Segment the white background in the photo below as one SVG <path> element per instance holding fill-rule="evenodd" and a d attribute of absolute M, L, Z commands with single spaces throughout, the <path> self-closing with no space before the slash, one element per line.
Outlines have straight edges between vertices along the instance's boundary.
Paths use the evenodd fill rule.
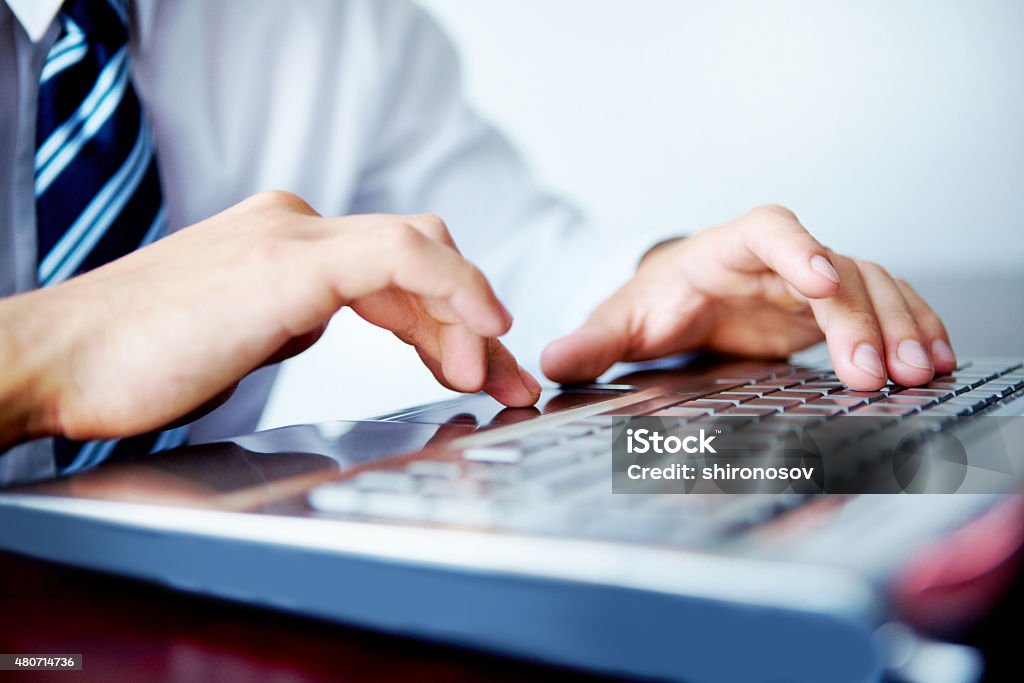
<path fill-rule="evenodd" d="M 646 0 L 422 0 L 461 52 L 469 100 L 512 138 L 545 183 L 573 199 L 607 225 L 677 227 L 684 232 L 720 222 L 763 202 L 789 205 L 822 240 L 837 250 L 880 261 L 908 277 L 950 269 L 959 274 L 1021 271 L 1024 252 L 1024 5 L 1018 0 L 789 2 Z M 443 395 L 409 351 L 345 313 L 315 349 L 285 367 L 263 419 L 263 427 L 322 419 L 367 416 Z"/>

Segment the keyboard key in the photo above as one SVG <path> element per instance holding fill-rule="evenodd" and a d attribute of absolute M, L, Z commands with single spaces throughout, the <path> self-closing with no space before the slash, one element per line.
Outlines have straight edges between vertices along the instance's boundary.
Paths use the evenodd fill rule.
<path fill-rule="evenodd" d="M 802 370 L 786 375 L 781 376 L 785 379 L 790 379 L 804 381 L 818 381 L 822 377 L 822 373 L 820 370 L 812 369 Z"/>
<path fill-rule="evenodd" d="M 1018 382 L 1012 381 L 1004 381 L 1001 378 L 987 383 L 980 388 L 985 389 L 989 389 L 994 391 L 998 390 L 1001 396 L 1007 396 L 1024 387 L 1024 379 Z"/>
<path fill-rule="evenodd" d="M 660 410 L 651 415 L 655 417 L 668 417 L 691 418 L 696 418 L 708 416 L 715 414 L 715 409 L 707 408 L 697 408 L 685 405 L 683 406 L 671 407 Z"/>
<path fill-rule="evenodd" d="M 510 443 L 518 448 L 524 454 L 540 450 L 555 444 L 563 435 L 561 432 L 551 433 L 555 430 L 545 430 L 544 432 L 531 434 L 514 440 Z M 586 431 L 579 432 L 584 434 L 597 428 L 593 426 L 585 427 Z"/>
<path fill-rule="evenodd" d="M 969 388 L 981 385 L 985 380 L 980 377 L 970 377 L 959 374 L 936 377 L 928 386 L 935 384 L 940 384 L 953 385 L 959 388 L 965 387 Z"/>
<path fill-rule="evenodd" d="M 611 469 L 602 463 L 596 466 L 573 468 L 557 474 L 539 479 L 529 484 L 529 489 L 532 494 L 540 494 L 546 496 L 559 497 L 580 491 L 599 482 L 606 482 L 609 491 L 611 487 Z"/>
<path fill-rule="evenodd" d="M 952 397 L 952 393 L 944 389 L 913 388 L 899 392 L 899 396 L 935 397 L 941 399 Z"/>
<path fill-rule="evenodd" d="M 703 400 L 717 400 L 728 401 L 734 405 L 738 405 L 743 402 L 759 397 L 759 395 L 754 393 L 734 392 L 722 392 L 705 396 Z"/>
<path fill-rule="evenodd" d="M 509 484 L 518 482 L 523 479 L 523 471 L 515 465 L 507 464 L 496 464 L 475 462 L 467 464 L 466 475 L 469 479 L 485 483 Z"/>
<path fill-rule="evenodd" d="M 886 397 L 886 393 L 880 392 L 861 391 L 849 390 L 842 390 L 830 396 L 830 397 L 845 397 L 862 399 L 870 403 L 880 400 Z"/>
<path fill-rule="evenodd" d="M 506 463 L 514 463 L 520 461 L 524 454 L 522 449 L 511 442 L 505 442 L 505 443 L 488 446 L 467 448 L 462 451 L 462 459 L 479 462 Z"/>
<path fill-rule="evenodd" d="M 846 386 L 838 380 L 834 381 L 816 380 L 800 385 L 800 390 L 815 389 L 841 390 Z"/>
<path fill-rule="evenodd" d="M 736 406 L 730 401 L 720 401 L 700 399 L 701 400 L 689 401 L 677 407 L 684 408 L 695 408 L 709 410 L 715 414 Z"/>
<path fill-rule="evenodd" d="M 807 404 L 792 408 L 792 409 L 785 411 L 785 415 L 808 416 L 833 416 L 845 412 L 845 408 L 838 406 L 816 405 Z"/>
<path fill-rule="evenodd" d="M 420 489 L 421 495 L 425 497 L 440 498 L 473 498 L 480 497 L 483 493 L 486 487 L 479 482 L 467 479 L 462 479 L 453 481 L 437 479 L 432 479 L 423 482 Z"/>
<path fill-rule="evenodd" d="M 576 455 L 568 450 L 555 448 L 533 454 L 519 462 L 519 467 L 523 473 L 524 479 L 545 474 L 551 471 L 567 467 L 581 461 Z"/>
<path fill-rule="evenodd" d="M 417 487 L 417 479 L 403 472 L 397 471 L 369 471 L 357 475 L 352 481 L 356 488 L 363 491 L 389 492 L 407 494 L 412 493 Z"/>
<path fill-rule="evenodd" d="M 366 495 L 355 488 L 349 481 L 320 485 L 312 490 L 308 496 L 308 500 L 311 506 L 318 511 L 339 514 L 359 514 L 363 509 Z"/>
<path fill-rule="evenodd" d="M 460 477 L 462 473 L 462 468 L 460 463 L 452 461 L 418 460 L 408 464 L 405 469 L 406 473 L 416 476 L 425 477 L 436 477 L 446 479 L 456 479 Z"/>
<path fill-rule="evenodd" d="M 820 396 L 826 396 L 834 392 L 839 391 L 844 387 L 838 383 L 834 386 L 826 386 L 807 384 L 798 386 L 800 391 L 817 393 Z"/>
<path fill-rule="evenodd" d="M 724 411 L 721 415 L 726 416 L 764 417 L 775 414 L 780 411 L 777 408 L 750 406 L 748 402 Z"/>
<path fill-rule="evenodd" d="M 928 407 L 923 414 L 931 418 L 944 417 L 956 417 L 969 415 L 972 411 L 970 407 L 958 406 L 948 402 Z"/>
<path fill-rule="evenodd" d="M 735 389 L 738 391 L 753 393 L 757 393 L 761 396 L 779 391 L 781 389 L 776 386 L 768 386 L 761 384 L 752 384 Z"/>
<path fill-rule="evenodd" d="M 821 398 L 822 394 L 818 392 L 808 391 L 803 391 L 801 385 L 800 390 L 784 390 L 771 395 L 765 398 L 773 400 L 784 399 L 792 399 L 797 400 L 803 403 Z"/>
<path fill-rule="evenodd" d="M 938 401 L 936 397 L 925 397 L 906 395 L 903 392 L 898 394 L 894 394 L 877 403 L 877 405 L 906 405 L 922 407 Z"/>
<path fill-rule="evenodd" d="M 774 387 L 780 389 L 791 387 L 800 384 L 802 380 L 790 377 L 781 377 L 776 379 L 758 382 L 759 385 L 765 387 Z"/>
<path fill-rule="evenodd" d="M 752 400 L 743 404 L 746 407 L 750 407 L 773 408 L 780 411 L 789 408 L 801 405 L 803 401 L 795 399 L 776 398 L 773 396 L 767 396 L 762 398 Z"/>
<path fill-rule="evenodd" d="M 671 395 L 672 394 L 644 400 L 644 401 L 617 409 L 608 414 L 616 416 L 625 416 L 646 415 L 661 409 L 680 404 L 689 397 L 677 394 Z"/>
<path fill-rule="evenodd" d="M 396 494 L 397 493 L 374 493 L 367 494 L 360 514 L 367 516 L 407 520 L 420 520 L 426 515 L 429 505 L 428 501 L 417 496 Z"/>
<path fill-rule="evenodd" d="M 846 409 L 850 409 L 862 405 L 867 402 L 863 399 L 846 396 L 840 396 L 833 394 L 826 398 L 817 399 L 808 403 L 808 405 L 817 406 L 836 406 Z"/>

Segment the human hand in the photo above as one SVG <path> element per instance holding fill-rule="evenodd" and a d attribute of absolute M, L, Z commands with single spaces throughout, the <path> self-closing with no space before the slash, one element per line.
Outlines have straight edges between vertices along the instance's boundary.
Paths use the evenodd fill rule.
<path fill-rule="evenodd" d="M 158 428 L 200 409 L 252 370 L 295 354 L 316 342 L 331 316 L 344 305 L 413 346 L 436 378 L 447 387 L 461 391 L 486 391 L 508 406 L 532 405 L 541 388 L 495 338 L 508 330 L 512 320 L 479 270 L 458 253 L 443 223 L 437 217 L 373 215 L 323 218 L 297 197 L 282 191 L 259 194 L 217 215 L 104 266 L 59 285 L 0 300 L 0 357 L 7 376 L 0 384 L 0 446 L 51 434 L 82 440 L 122 437 Z"/>
<path fill-rule="evenodd" d="M 731 222 L 655 248 L 643 260 L 633 278 L 596 309 L 581 329 L 547 346 L 541 362 L 546 376 L 562 383 L 596 378 L 615 362 L 646 360 L 697 349 L 761 357 L 782 357 L 825 338 L 836 373 L 851 389 L 876 390 L 889 380 L 908 386 L 925 384 L 937 373 L 951 372 L 957 363 L 942 321 L 904 280 L 895 278 L 879 265 L 833 253 L 812 237 L 789 210 L 775 205 L 757 208 Z"/>

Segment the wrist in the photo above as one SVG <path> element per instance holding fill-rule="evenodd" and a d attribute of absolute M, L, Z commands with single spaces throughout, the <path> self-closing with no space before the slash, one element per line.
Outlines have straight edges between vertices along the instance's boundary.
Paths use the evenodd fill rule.
<path fill-rule="evenodd" d="M 45 295 L 40 290 L 0 300 L 0 451 L 24 441 L 52 436 L 59 434 L 53 377 L 54 359 L 53 349 L 55 337 L 52 317 L 43 313 Z"/>

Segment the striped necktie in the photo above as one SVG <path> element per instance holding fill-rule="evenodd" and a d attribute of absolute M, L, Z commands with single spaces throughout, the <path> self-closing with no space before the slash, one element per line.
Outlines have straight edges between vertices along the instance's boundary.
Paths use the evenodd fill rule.
<path fill-rule="evenodd" d="M 40 76 L 34 175 L 37 218 L 38 284 L 45 288 L 122 256 L 166 234 L 166 217 L 151 133 L 130 78 L 127 0 L 68 0 L 58 14 L 60 33 L 48 54 Z M 171 448 L 184 440 L 184 428 L 111 441 L 74 442 L 60 438 L 54 440 L 58 467 L 64 472 L 78 471 L 107 459 Z"/>

